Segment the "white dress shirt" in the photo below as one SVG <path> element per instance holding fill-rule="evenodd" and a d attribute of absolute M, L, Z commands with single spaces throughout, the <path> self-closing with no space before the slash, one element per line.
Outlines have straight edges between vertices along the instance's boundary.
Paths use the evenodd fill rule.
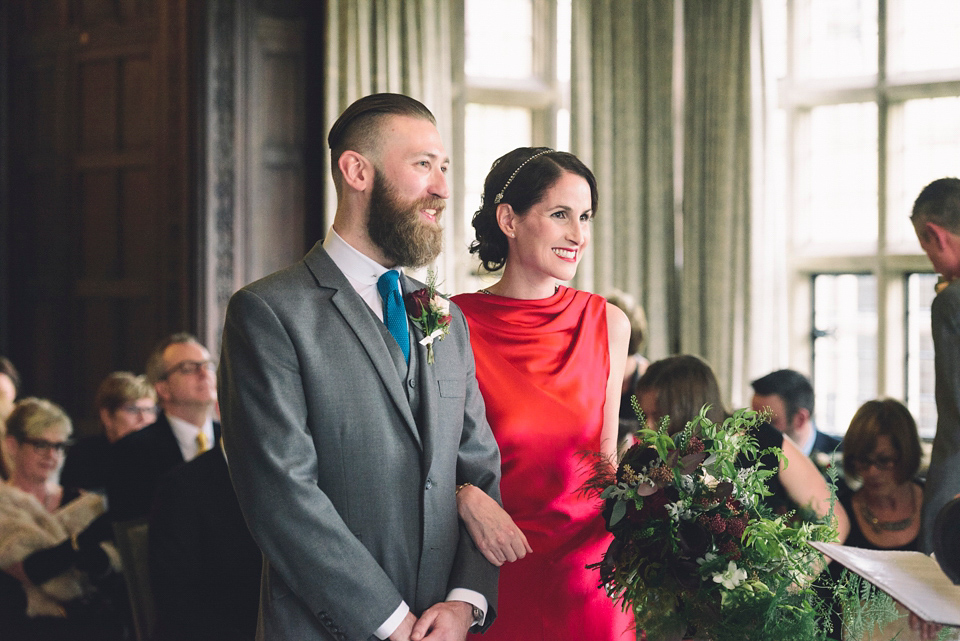
<path fill-rule="evenodd" d="M 349 282 L 380 320 L 383 321 L 383 303 L 377 287 L 378 279 L 389 270 L 345 242 L 331 226 L 323 242 L 323 247 L 336 265 L 343 273 Z M 485 596 L 475 591 L 462 588 L 453 588 L 447 596 L 447 601 L 463 601 L 479 608 L 485 617 L 488 605 Z M 398 627 L 410 609 L 404 600 L 397 609 L 374 633 L 379 639 L 387 639 Z M 403 296 L 402 285 L 398 283 Z M 398 272 L 402 273 L 402 268 L 397 268 Z"/>
<path fill-rule="evenodd" d="M 209 416 L 203 426 L 199 427 L 189 422 L 169 414 L 165 413 L 167 419 L 169 423 L 185 461 L 189 461 L 196 457 L 198 453 L 197 435 L 202 431 L 206 435 L 208 444 L 212 447 L 215 445 L 215 435 L 212 418 Z"/>
<path fill-rule="evenodd" d="M 351 246 L 338 235 L 331 226 L 324 241 L 323 246 L 333 261 L 344 274 L 355 290 L 382 322 L 383 318 L 383 301 L 377 286 L 379 278 L 389 270 Z M 403 295 L 402 286 L 398 281 L 401 295 Z M 402 274 L 402 269 L 397 267 L 396 271 Z"/>

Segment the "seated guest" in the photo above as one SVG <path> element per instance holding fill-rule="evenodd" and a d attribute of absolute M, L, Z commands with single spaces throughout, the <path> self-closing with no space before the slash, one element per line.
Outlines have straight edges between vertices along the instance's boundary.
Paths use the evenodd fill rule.
<path fill-rule="evenodd" d="M 619 415 L 619 426 L 618 443 L 624 448 L 632 444 L 632 436 L 640 426 L 632 405 L 632 399 L 637 382 L 650 363 L 641 353 L 646 340 L 647 330 L 647 320 L 643 308 L 627 293 L 614 289 L 606 298 L 607 302 L 621 309 L 627 316 L 630 323 L 630 335 L 628 343 L 628 353 L 621 391 Z"/>
<path fill-rule="evenodd" d="M 10 476 L 12 464 L 4 448 L 3 442 L 6 433 L 5 422 L 13 410 L 15 401 L 19 391 L 20 383 L 19 374 L 13 364 L 6 357 L 0 356 L 0 479 L 6 480 Z"/>
<path fill-rule="evenodd" d="M 63 488 L 54 481 L 72 428 L 70 420 L 60 407 L 46 400 L 27 397 L 18 403 L 9 418 L 6 442 L 14 462 L 14 472 L 9 482 L 0 484 L 0 626 L 3 639 L 84 640 L 108 640 L 122 638 L 122 582 L 117 572 L 116 555 L 108 543 L 103 543 L 106 523 L 100 518 L 105 508 L 102 496 Z"/>
<path fill-rule="evenodd" d="M 848 479 L 863 482 L 859 490 L 839 493 L 840 502 L 850 516 L 850 532 L 845 545 L 869 549 L 919 551 L 919 535 L 923 497 L 923 486 L 916 478 L 921 459 L 921 445 L 915 421 L 907 408 L 894 399 L 869 400 L 859 408 L 852 419 L 844 439 L 843 465 Z M 873 638 L 896 638 L 906 641 L 935 638 L 938 626 L 920 622 L 911 615 L 910 629 L 901 621 L 895 622 L 882 631 L 876 630 Z M 841 616 L 839 605 L 834 605 L 833 620 L 834 638 L 839 638 Z M 839 580 L 843 567 L 835 563 L 829 567 L 832 579 Z"/>
<path fill-rule="evenodd" d="M 670 433 L 681 431 L 688 422 L 698 416 L 702 407 L 708 403 L 711 407 L 706 416 L 718 424 L 728 417 L 715 375 L 709 365 L 700 358 L 690 355 L 678 355 L 652 363 L 638 382 L 636 393 L 649 427 L 655 429 L 662 417 L 670 416 Z M 760 457 L 761 466 L 776 471 L 768 483 L 772 496 L 768 497 L 769 505 L 775 511 L 783 512 L 794 507 L 808 509 L 817 517 L 825 517 L 830 511 L 830 492 L 822 475 L 791 439 L 768 423 L 760 423 L 753 433 L 761 450 L 771 447 L 781 448 L 783 455 L 782 461 L 770 455 Z M 839 541 L 845 540 L 849 527 L 848 517 L 838 503 L 834 508 L 835 525 L 839 533 Z"/>
<path fill-rule="evenodd" d="M 222 449 L 219 445 L 168 473 L 159 482 L 151 515 L 149 540 L 151 577 L 157 608 L 158 640 L 175 641 L 252 641 L 255 637 L 258 612 L 261 565 L 261 554 L 246 526 L 232 485 Z"/>
<path fill-rule="evenodd" d="M 818 431 L 813 420 L 814 404 L 814 391 L 810 380 L 802 374 L 791 369 L 780 369 L 755 380 L 751 383 L 754 393 L 751 406 L 756 411 L 770 410 L 771 422 L 776 429 L 790 437 L 805 455 L 811 458 L 822 472 L 832 463 L 835 452 L 842 451 L 842 442 L 835 437 Z"/>
<path fill-rule="evenodd" d="M 146 378 L 154 385 L 162 410 L 154 423 L 116 442 L 111 452 L 110 484 L 107 488 L 111 514 L 116 521 L 147 517 L 152 503 L 157 481 L 164 473 L 210 448 L 219 439 L 220 427 L 213 419 L 217 396 L 214 364 L 207 349 L 191 334 L 179 333 L 162 340 L 148 358 Z"/>
<path fill-rule="evenodd" d="M 137 376 L 129 372 L 113 372 L 104 379 L 96 392 L 95 405 L 104 429 L 103 433 L 86 437 L 70 447 L 61 475 L 61 482 L 67 486 L 104 491 L 108 484 L 105 474 L 110 469 L 109 458 L 111 446 L 128 435 L 157 420 L 156 391 L 142 376 Z"/>
<path fill-rule="evenodd" d="M 916 479 L 921 459 L 921 445 L 915 421 L 907 408 L 901 403 L 893 399 L 869 400 L 857 410 L 846 433 L 843 457 L 843 465 L 848 478 L 862 481 L 862 486 L 854 492 L 840 495 L 841 502 L 851 517 L 851 530 L 846 545 L 870 549 L 918 550 L 918 539 L 924 486 Z"/>

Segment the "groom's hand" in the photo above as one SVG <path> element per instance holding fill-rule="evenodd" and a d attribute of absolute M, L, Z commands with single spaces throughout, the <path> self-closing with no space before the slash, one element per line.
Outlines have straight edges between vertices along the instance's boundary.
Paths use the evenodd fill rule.
<path fill-rule="evenodd" d="M 473 623 L 473 609 L 471 605 L 462 601 L 449 601 L 436 604 L 423 613 L 413 628 L 413 632 L 410 637 L 412 641 L 465 641 L 468 630 Z"/>
<path fill-rule="evenodd" d="M 417 620 L 412 612 L 408 612 L 403 620 L 394 632 L 388 637 L 388 641 L 410 641 L 411 637 L 411 633 Z"/>

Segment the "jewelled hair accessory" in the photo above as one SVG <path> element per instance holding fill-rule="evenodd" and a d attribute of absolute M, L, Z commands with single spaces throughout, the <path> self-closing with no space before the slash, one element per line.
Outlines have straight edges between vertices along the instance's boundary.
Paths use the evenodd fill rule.
<path fill-rule="evenodd" d="M 508 179 L 503 187 L 494 199 L 494 205 L 499 204 L 503 197 L 506 190 L 520 171 L 526 164 L 539 157 L 546 154 L 551 153 L 555 150 L 552 149 L 547 149 L 533 155 L 520 164 Z"/>

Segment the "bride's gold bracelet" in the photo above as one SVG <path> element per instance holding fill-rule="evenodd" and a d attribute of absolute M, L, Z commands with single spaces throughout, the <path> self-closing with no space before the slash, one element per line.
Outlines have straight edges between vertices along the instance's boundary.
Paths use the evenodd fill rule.
<path fill-rule="evenodd" d="M 457 485 L 455 494 L 457 494 L 458 495 L 461 490 L 465 487 L 474 485 L 471 483 L 468 482 Z"/>

